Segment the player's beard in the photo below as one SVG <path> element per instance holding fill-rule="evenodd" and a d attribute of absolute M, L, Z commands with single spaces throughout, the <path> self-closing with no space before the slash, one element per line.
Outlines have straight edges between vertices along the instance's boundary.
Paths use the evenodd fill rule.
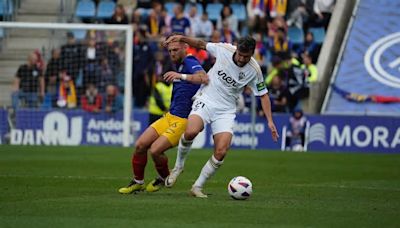
<path fill-rule="evenodd" d="M 177 57 L 173 59 L 174 63 L 179 64 L 181 63 L 183 59 L 181 58 L 183 57 Z"/>
<path fill-rule="evenodd" d="M 237 65 L 240 67 L 242 67 L 246 65 L 246 63 L 241 62 L 237 62 Z"/>
<path fill-rule="evenodd" d="M 237 65 L 239 67 L 244 67 L 242 66 L 246 65 L 246 63 L 240 62 L 236 60 L 236 57 L 237 53 L 235 52 L 232 58 L 232 59 L 236 66 Z"/>

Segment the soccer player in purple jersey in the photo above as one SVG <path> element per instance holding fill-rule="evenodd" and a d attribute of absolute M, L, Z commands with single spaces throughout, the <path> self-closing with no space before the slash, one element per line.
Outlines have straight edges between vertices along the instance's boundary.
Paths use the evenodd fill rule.
<path fill-rule="evenodd" d="M 201 84 L 207 84 L 209 79 L 206 73 L 196 58 L 186 54 L 187 43 L 179 42 L 170 42 L 167 46 L 169 54 L 176 67 L 176 72 L 171 71 L 164 74 L 164 80 L 173 83 L 173 89 L 170 110 L 161 118 L 148 127 L 138 139 L 135 145 L 135 149 L 132 159 L 133 177 L 128 186 L 120 188 L 118 193 L 129 194 L 138 191 L 145 190 L 149 192 L 154 192 L 159 190 L 164 184 L 164 180 L 169 174 L 168 159 L 164 152 L 169 149 L 177 145 L 182 134 L 185 130 L 188 116 L 191 110 L 192 102 L 192 98 L 199 88 Z M 152 156 L 158 175 L 155 179 L 146 186 L 144 184 L 144 173 L 147 162 L 147 156 L 148 152 Z"/>

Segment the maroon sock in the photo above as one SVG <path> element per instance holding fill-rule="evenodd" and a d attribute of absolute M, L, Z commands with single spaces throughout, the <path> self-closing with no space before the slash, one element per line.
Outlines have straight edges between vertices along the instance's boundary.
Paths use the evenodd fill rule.
<path fill-rule="evenodd" d="M 137 180 L 144 180 L 144 173 L 147 162 L 147 153 L 139 154 L 140 153 L 135 153 L 132 158 L 132 165 L 134 174 L 134 178 Z"/>
<path fill-rule="evenodd" d="M 164 155 L 161 156 L 160 155 L 157 159 L 153 159 L 155 164 L 155 167 L 159 175 L 164 179 L 169 175 L 168 161 L 168 157 Z"/>

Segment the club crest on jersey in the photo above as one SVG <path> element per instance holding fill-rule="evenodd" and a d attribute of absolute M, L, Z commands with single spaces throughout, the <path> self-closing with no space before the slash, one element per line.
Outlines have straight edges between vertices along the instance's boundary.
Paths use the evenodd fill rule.
<path fill-rule="evenodd" d="M 179 66 L 178 71 L 181 72 L 182 71 L 184 66 L 183 65 L 183 64 Z"/>
<path fill-rule="evenodd" d="M 220 70 L 217 72 L 220 77 L 220 79 L 230 86 L 236 87 L 237 86 L 237 82 L 231 77 L 227 75 L 224 71 Z"/>
<path fill-rule="evenodd" d="M 238 76 L 239 80 L 242 80 L 245 76 L 246 75 L 242 72 L 240 72 L 239 74 L 239 78 Z"/>

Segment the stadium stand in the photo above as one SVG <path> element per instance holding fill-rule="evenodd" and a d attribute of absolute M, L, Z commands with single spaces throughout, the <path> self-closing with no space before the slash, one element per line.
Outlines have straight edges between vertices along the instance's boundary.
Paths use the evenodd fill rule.
<path fill-rule="evenodd" d="M 74 34 L 75 39 L 79 40 L 83 40 L 85 39 L 87 34 L 87 30 L 84 30 L 80 29 L 78 30 L 72 30 L 73 36 Z"/>
<path fill-rule="evenodd" d="M 99 2 L 97 9 L 97 18 L 100 19 L 107 19 L 111 18 L 114 12 L 116 6 L 115 2 L 114 2 L 110 0 L 103 0 Z"/>
<path fill-rule="evenodd" d="M 314 35 L 314 41 L 318 44 L 322 44 L 325 38 L 325 29 L 322 27 L 313 27 L 308 30 Z"/>
<path fill-rule="evenodd" d="M 168 2 L 164 4 L 164 6 L 167 11 L 169 16 L 173 16 L 174 14 L 174 12 L 173 11 L 176 4 L 175 2 Z"/>
<path fill-rule="evenodd" d="M 190 8 L 194 5 L 196 6 L 197 10 L 197 16 L 201 16 L 203 13 L 203 6 L 199 3 L 194 4 L 190 3 L 186 3 L 184 7 L 184 10 L 185 14 L 188 14 L 190 10 Z"/>
<path fill-rule="evenodd" d="M 7 29 L 2 29 L 4 32 L 3 42 L 1 42 L 0 55 L 0 106 L 11 106 L 11 98 L 12 82 L 19 65 L 26 61 L 27 55 L 37 49 L 41 49 L 44 44 L 48 44 L 52 38 L 47 31 L 39 30 L 38 31 L 17 29 L 11 31 Z M 15 21 L 24 22 L 57 22 L 60 15 L 60 0 L 43 0 L 39 1 L 29 0 L 25 0 L 20 6 L 16 5 L 11 6 L 13 16 L 9 18 Z M 54 39 L 54 45 L 60 44 L 60 41 Z M 15 4 L 20 1 L 8 1 Z M 1 0 L 0 2 L 4 2 L 6 0 Z"/>
<path fill-rule="evenodd" d="M 217 21 L 220 16 L 221 11 L 223 7 L 223 4 L 219 3 L 208 3 L 206 7 L 206 12 L 208 13 L 209 19 L 213 21 Z"/>
<path fill-rule="evenodd" d="M 96 15 L 96 7 L 95 3 L 91 0 L 79 0 L 77 4 L 76 9 L 75 15 L 80 18 L 86 19 L 87 18 L 94 18 Z"/>
<path fill-rule="evenodd" d="M 305 43 L 304 42 L 304 34 L 302 29 L 300 29 L 297 27 L 296 27 L 293 26 L 288 28 L 288 35 L 289 39 L 292 43 L 297 45 Z"/>
<path fill-rule="evenodd" d="M 230 5 L 233 11 L 233 13 L 237 18 L 240 21 L 245 21 L 247 17 L 246 13 L 246 9 L 244 5 L 239 3 L 234 3 L 230 4 Z"/>
<path fill-rule="evenodd" d="M 129 5 L 124 4 L 126 10 L 130 12 L 128 18 L 136 29 L 134 36 L 135 50 L 134 65 L 139 67 L 133 70 L 133 78 L 137 83 L 142 85 L 139 91 L 134 91 L 134 97 L 140 97 L 141 103 L 137 108 L 144 108 L 152 85 L 148 83 L 151 79 L 152 75 L 151 67 L 154 60 L 154 54 L 159 49 L 158 40 L 170 32 L 171 28 L 169 23 L 177 2 L 173 1 L 168 1 L 162 5 L 168 15 L 163 15 L 160 9 L 156 9 L 154 3 L 145 5 L 148 8 L 133 8 L 133 11 L 129 11 Z M 249 27 L 245 25 L 247 19 L 246 6 L 241 3 L 231 3 L 227 5 L 232 8 L 233 14 L 239 22 L 239 29 L 240 33 L 227 36 L 222 29 L 218 33 L 223 32 L 222 34 L 218 34 L 220 41 L 226 40 L 233 43 L 241 35 L 247 34 L 254 35 L 257 31 L 260 42 L 257 45 L 257 58 L 260 62 L 264 73 L 267 74 L 271 68 L 271 61 L 276 54 L 288 53 L 289 54 L 295 53 L 301 59 L 302 52 L 298 50 L 307 50 L 296 47 L 304 47 L 305 41 L 304 37 L 305 31 L 299 28 L 289 27 L 283 17 L 276 20 L 267 13 L 261 17 L 256 27 Z M 92 23 L 112 23 L 108 19 L 114 14 L 116 7 L 116 1 L 106 0 L 95 1 L 91 0 L 77 0 L 73 8 L 74 21 L 80 21 Z M 203 11 L 207 12 L 209 19 L 213 21 L 214 27 L 212 30 L 216 31 L 216 22 L 221 20 L 221 12 L 224 5 L 220 2 L 215 2 L 211 3 L 195 3 L 199 17 Z M 74 38 L 78 44 L 82 44 L 85 49 L 86 47 L 87 38 L 99 35 L 96 31 L 76 30 L 70 30 Z M 115 73 L 116 83 L 120 88 L 123 86 L 123 79 L 124 75 L 117 71 L 112 71 Z M 207 70 L 212 66 L 213 59 L 205 54 L 205 58 L 201 60 Z M 82 81 L 82 76 L 76 75 L 75 82 L 77 87 L 87 82 Z M 279 44 L 276 34 L 283 32 L 283 43 Z M 187 3 L 183 6 L 186 13 L 194 3 Z M 149 19 L 152 12 L 156 12 L 157 20 Z M 96 44 L 96 51 L 102 52 L 101 44 Z M 96 54 L 96 67 L 97 61 L 100 61 L 102 54 Z M 36 47 L 31 49 L 39 49 L 44 46 L 36 42 Z M 45 98 L 42 107 L 49 107 L 48 102 Z M 283 78 L 284 86 L 290 86 L 286 83 L 290 78 Z M 25 51 L 23 60 L 18 63 L 24 62 L 29 51 Z M 266 7 L 265 10 L 273 10 L 273 5 Z M 113 58 L 108 58 L 109 64 L 115 62 Z M 101 39 L 108 39 L 104 34 L 100 34 Z M 14 70 L 10 71 L 10 76 L 14 74 L 16 70 L 14 66 Z M 315 35 L 324 34 L 325 31 L 319 31 Z M 324 38 L 324 36 L 318 36 L 319 42 Z M 63 46 L 63 43 L 58 43 L 58 47 Z M 158 23 L 156 28 L 153 23 Z M 136 70 L 138 69 L 144 70 L 144 72 Z M 86 72 L 84 67 L 82 72 Z M 290 8 L 296 9 L 296 6 Z M 268 23 L 268 29 L 265 27 Z M 292 13 L 288 11 L 287 14 Z M 310 31 L 314 32 L 311 28 Z"/>
<path fill-rule="evenodd" d="M 0 0 L 0 17 L 12 16 L 11 15 L 13 14 L 14 10 L 13 2 L 10 0 Z"/>
<path fill-rule="evenodd" d="M 400 112 L 400 102 L 387 103 L 389 97 L 393 101 L 400 97 L 400 83 L 398 63 L 398 58 L 400 54 L 398 46 L 400 36 L 398 36 L 400 15 L 398 12 L 399 3 L 387 0 L 376 4 L 376 1 L 370 0 L 365 0 L 359 2 L 354 20 L 352 26 L 348 26 L 348 38 L 344 44 L 343 54 L 339 58 L 341 59 L 331 84 L 338 88 L 329 92 L 323 108 L 324 113 L 332 114 L 336 113 L 345 114 L 368 115 L 392 115 L 399 116 Z M 371 96 L 376 96 L 372 100 Z"/>

